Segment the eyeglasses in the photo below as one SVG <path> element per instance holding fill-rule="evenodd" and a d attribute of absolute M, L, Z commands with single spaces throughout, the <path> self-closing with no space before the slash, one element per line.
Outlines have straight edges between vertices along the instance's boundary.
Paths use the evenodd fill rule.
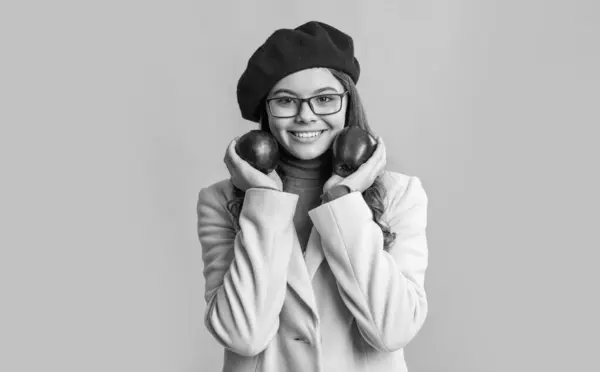
<path fill-rule="evenodd" d="M 329 115 L 337 113 L 341 110 L 343 97 L 349 92 L 345 91 L 342 93 L 330 93 L 318 95 L 304 99 L 294 97 L 284 96 L 272 98 L 266 100 L 271 115 L 277 118 L 288 118 L 297 116 L 303 103 L 308 102 L 309 106 L 314 114 L 319 115 Z"/>

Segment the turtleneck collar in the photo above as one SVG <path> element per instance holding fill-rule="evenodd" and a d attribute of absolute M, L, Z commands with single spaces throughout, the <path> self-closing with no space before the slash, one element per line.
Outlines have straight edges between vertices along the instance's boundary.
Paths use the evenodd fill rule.
<path fill-rule="evenodd" d="M 333 167 L 332 166 L 332 151 L 329 149 L 319 157 L 307 160 L 299 159 L 280 146 L 280 159 L 279 164 L 283 172 L 283 176 L 289 180 L 300 181 L 307 186 L 322 186 L 331 176 Z"/>

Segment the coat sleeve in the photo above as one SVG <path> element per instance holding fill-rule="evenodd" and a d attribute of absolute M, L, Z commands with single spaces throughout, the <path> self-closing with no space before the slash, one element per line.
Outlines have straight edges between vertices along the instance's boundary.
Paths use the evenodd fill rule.
<path fill-rule="evenodd" d="M 293 194 L 265 189 L 248 189 L 241 209 L 239 221 L 239 232 L 235 232 L 232 219 L 226 208 L 226 201 L 213 190 L 203 188 L 199 193 L 197 208 L 198 221 L 197 226 L 204 264 L 205 292 L 206 309 L 205 314 L 205 324 L 210 333 L 225 347 L 241 355 L 252 356 L 264 350 L 279 328 L 279 316 L 285 297 L 287 282 L 287 269 L 293 245 L 294 234 L 293 219 L 298 196 Z"/>
<path fill-rule="evenodd" d="M 360 332 L 367 342 L 380 351 L 393 351 L 405 347 L 422 327 L 427 314 L 427 301 L 424 285 L 425 272 L 428 264 L 428 250 L 426 237 L 427 209 L 428 200 L 419 178 L 411 176 L 407 185 L 399 186 L 389 194 L 391 198 L 386 211 L 388 224 L 391 230 L 396 233 L 396 240 L 389 250 L 384 250 L 383 231 L 373 220 L 371 211 L 360 193 L 353 192 L 318 207 L 309 212 L 312 220 L 321 237 L 324 253 L 338 284 L 338 289 L 345 304 L 356 320 Z"/>

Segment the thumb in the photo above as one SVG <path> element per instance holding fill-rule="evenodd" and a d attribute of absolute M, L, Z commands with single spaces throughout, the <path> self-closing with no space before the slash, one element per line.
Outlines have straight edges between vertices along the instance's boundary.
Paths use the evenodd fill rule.
<path fill-rule="evenodd" d="M 274 170 L 268 174 L 268 177 L 273 180 L 279 189 L 280 190 L 284 189 L 283 188 L 282 180 L 281 179 L 277 172 Z"/>

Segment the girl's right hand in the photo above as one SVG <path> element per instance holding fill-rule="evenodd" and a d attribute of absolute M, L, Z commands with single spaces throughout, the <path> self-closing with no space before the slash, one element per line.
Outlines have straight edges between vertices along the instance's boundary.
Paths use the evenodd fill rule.
<path fill-rule="evenodd" d="M 233 185 L 239 189 L 245 191 L 250 188 L 268 188 L 283 191 L 282 182 L 276 171 L 273 171 L 267 175 L 256 169 L 240 157 L 235 150 L 235 146 L 238 138 L 237 136 L 230 144 L 227 149 L 225 154 L 224 161 L 229 171 Z"/>

